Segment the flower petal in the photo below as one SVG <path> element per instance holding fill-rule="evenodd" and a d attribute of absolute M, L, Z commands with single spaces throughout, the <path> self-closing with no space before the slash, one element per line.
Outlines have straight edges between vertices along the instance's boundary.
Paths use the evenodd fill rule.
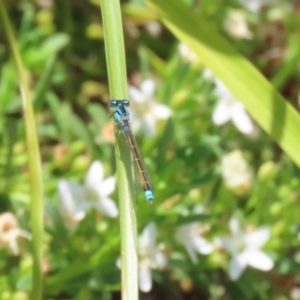
<path fill-rule="evenodd" d="M 246 260 L 247 260 L 248 265 L 254 268 L 264 271 L 268 271 L 272 269 L 274 265 L 274 263 L 273 261 L 267 254 L 260 250 L 256 250 L 250 249 L 251 250 L 247 250 L 242 254 L 244 255 Z"/>
<path fill-rule="evenodd" d="M 265 227 L 261 227 L 255 231 L 247 234 L 245 237 L 245 241 L 248 247 L 255 248 L 260 248 L 269 240 L 270 236 L 270 232 L 269 228 Z"/>
<path fill-rule="evenodd" d="M 149 22 L 145 25 L 145 26 L 147 30 L 150 34 L 151 35 L 155 37 L 158 37 L 161 33 L 162 31 L 162 27 L 160 23 L 156 21 L 151 21 Z"/>
<path fill-rule="evenodd" d="M 155 268 L 159 268 L 160 269 L 165 267 L 168 261 L 166 255 L 161 251 L 157 249 L 153 254 L 152 257 L 152 261 L 154 265 Z"/>
<path fill-rule="evenodd" d="M 191 225 L 190 224 L 188 225 L 183 225 L 178 228 L 175 235 L 175 239 L 179 241 L 179 242 L 184 244 L 188 238 L 190 229 L 189 229 Z"/>
<path fill-rule="evenodd" d="M 115 177 L 109 177 L 103 181 L 97 188 L 97 190 L 103 198 L 109 195 L 114 191 L 116 186 L 116 182 Z"/>
<path fill-rule="evenodd" d="M 154 136 L 156 133 L 156 121 L 154 117 L 151 113 L 147 113 L 144 117 L 141 124 L 142 124 L 142 129 L 147 136 Z"/>
<path fill-rule="evenodd" d="M 226 32 L 232 37 L 238 39 L 243 39 L 243 38 L 247 39 L 251 39 L 253 35 L 251 31 L 249 30 L 247 21 L 246 20 L 243 13 L 242 13 L 238 10 L 232 10 L 227 16 L 227 17 L 223 25 Z"/>
<path fill-rule="evenodd" d="M 147 267 L 140 267 L 139 270 L 139 287 L 141 291 L 146 293 L 150 291 L 152 288 L 152 278 L 151 269 Z"/>
<path fill-rule="evenodd" d="M 237 252 L 237 250 L 235 246 L 234 238 L 228 237 L 222 237 L 224 238 L 219 238 L 218 241 L 220 243 L 221 247 L 225 249 L 228 252 L 233 255 L 235 255 Z"/>
<path fill-rule="evenodd" d="M 19 245 L 16 239 L 14 240 L 9 241 L 9 244 L 7 245 L 9 249 L 10 249 L 13 255 L 18 255 L 20 254 L 20 250 Z"/>
<path fill-rule="evenodd" d="M 192 63 L 198 60 L 198 58 L 195 52 L 194 52 L 184 43 L 180 43 L 178 48 L 180 56 L 181 56 L 184 61 Z"/>
<path fill-rule="evenodd" d="M 198 260 L 199 262 L 197 254 L 193 247 L 190 243 L 189 243 L 185 245 L 186 251 L 187 251 L 189 256 L 190 256 L 191 261 L 195 264 L 198 264 Z"/>
<path fill-rule="evenodd" d="M 195 249 L 196 250 L 200 253 L 205 255 L 210 254 L 213 250 L 213 245 L 208 242 L 203 238 L 199 236 L 195 236 L 193 240 L 193 244 Z"/>
<path fill-rule="evenodd" d="M 60 179 L 58 186 L 58 190 L 61 202 L 60 204 L 62 209 L 69 212 L 70 213 L 75 213 L 81 210 L 84 210 L 88 208 L 86 203 L 84 203 L 86 197 L 85 193 L 85 189 L 81 185 L 73 183 L 67 180 L 62 179 L 61 181 Z"/>
<path fill-rule="evenodd" d="M 138 104 L 143 103 L 147 100 L 146 99 L 142 92 L 140 91 L 136 88 L 132 86 L 129 86 L 128 89 L 128 93 L 129 99 L 130 99 L 134 102 Z"/>
<path fill-rule="evenodd" d="M 241 103 L 237 102 L 233 104 L 232 104 L 230 109 L 231 117 L 232 121 L 236 127 L 239 131 L 245 134 L 250 134 L 254 132 L 254 126 L 249 116 L 245 110 L 244 106 Z"/>
<path fill-rule="evenodd" d="M 101 212 L 105 215 L 110 217 L 113 218 L 117 217 L 119 213 L 118 214 L 118 209 L 116 204 L 112 199 L 108 198 L 103 198 L 101 201 L 93 205 L 97 210 Z"/>
<path fill-rule="evenodd" d="M 246 0 L 239 0 L 239 1 L 244 7 L 245 8 L 254 13 L 259 13 L 263 5 L 267 4 L 268 2 L 269 1 L 256 0 L 252 1 Z M 269 2 L 271 2 L 270 0 Z"/>
<path fill-rule="evenodd" d="M 228 188 L 233 189 L 241 187 L 246 187 L 250 186 L 251 182 L 251 176 L 248 165 L 243 156 L 242 152 L 239 150 L 235 150 L 223 156 L 221 161 L 222 165 L 222 175 L 225 183 Z M 235 225 L 231 225 L 230 226 L 232 234 L 239 234 L 240 229 L 233 230 L 231 227 Z M 237 224 L 234 226 L 239 226 Z"/>
<path fill-rule="evenodd" d="M 155 91 L 155 82 L 151 79 L 147 79 L 143 81 L 141 85 L 141 91 L 144 96 L 147 100 L 151 100 L 154 95 Z"/>
<path fill-rule="evenodd" d="M 25 230 L 19 229 L 19 236 L 21 236 L 29 240 L 31 240 L 32 236 L 30 233 Z"/>
<path fill-rule="evenodd" d="M 85 182 L 86 187 L 90 189 L 93 189 L 98 186 L 103 181 L 104 175 L 104 169 L 102 163 L 99 161 L 94 161 L 91 165 L 88 171 Z"/>
<path fill-rule="evenodd" d="M 156 119 L 168 119 L 170 116 L 172 112 L 170 108 L 168 106 L 161 104 L 155 104 L 151 106 L 151 109 Z"/>
<path fill-rule="evenodd" d="M 11 212 L 0 213 L 0 248 L 7 248 L 11 250 L 11 251 L 14 255 L 18 255 L 20 252 L 18 241 L 19 236 L 20 237 L 24 237 L 28 239 L 32 239 L 30 233 L 24 230 L 19 227 L 17 219 Z"/>
<path fill-rule="evenodd" d="M 237 280 L 241 275 L 246 267 L 246 263 L 245 262 L 240 256 L 236 255 L 237 256 L 233 256 L 231 259 L 229 267 L 229 276 L 231 279 L 232 280 Z"/>
<path fill-rule="evenodd" d="M 145 227 L 141 235 L 139 236 L 138 241 L 139 252 L 146 252 L 150 251 L 155 248 L 156 234 L 156 227 L 154 223 L 152 222 Z"/>
<path fill-rule="evenodd" d="M 222 125 L 229 121 L 230 117 L 230 111 L 227 102 L 220 100 L 215 109 L 212 116 L 213 123 L 216 125 Z"/>
<path fill-rule="evenodd" d="M 197 237 L 197 228 L 199 224 L 197 223 L 191 223 L 186 225 L 180 226 L 176 232 L 175 236 L 176 240 L 183 244 L 190 258 L 194 264 L 198 264 L 198 259 L 194 243 L 194 238 Z"/>
<path fill-rule="evenodd" d="M 220 99 L 220 101 L 223 101 L 229 104 L 233 101 L 235 101 L 235 99 L 232 94 L 230 90 L 227 87 L 220 79 L 216 78 L 215 79 L 215 88 L 214 92 Z"/>

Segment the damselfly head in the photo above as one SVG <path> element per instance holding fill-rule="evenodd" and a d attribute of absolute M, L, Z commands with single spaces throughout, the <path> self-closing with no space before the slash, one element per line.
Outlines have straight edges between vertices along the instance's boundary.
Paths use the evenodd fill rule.
<path fill-rule="evenodd" d="M 128 100 L 110 100 L 109 102 L 109 106 L 110 108 L 115 107 L 122 106 L 129 107 L 130 103 Z"/>
<path fill-rule="evenodd" d="M 130 103 L 128 100 L 121 100 L 122 105 L 128 107 L 129 107 Z"/>
<path fill-rule="evenodd" d="M 116 107 L 118 104 L 118 100 L 110 100 L 109 103 L 109 107 Z"/>

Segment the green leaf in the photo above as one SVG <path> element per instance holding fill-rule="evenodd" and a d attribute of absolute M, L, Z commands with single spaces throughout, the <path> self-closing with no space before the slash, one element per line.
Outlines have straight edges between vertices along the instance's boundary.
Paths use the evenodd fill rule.
<path fill-rule="evenodd" d="M 68 35 L 63 33 L 59 33 L 55 34 L 50 37 L 43 43 L 41 51 L 45 51 L 44 50 L 49 54 L 55 54 L 61 50 L 69 43 L 70 39 Z"/>
<path fill-rule="evenodd" d="M 199 57 L 204 64 L 213 71 L 214 74 L 224 82 L 234 95 L 239 100 L 244 104 L 250 114 L 256 121 L 282 148 L 299 167 L 300 165 L 300 118 L 297 112 L 274 88 L 253 65 L 236 50 L 217 30 L 212 23 L 200 18 L 193 10 L 185 5 L 180 1 L 172 1 L 150 0 L 159 14 L 165 24 L 173 33 L 177 38 L 187 44 Z"/>

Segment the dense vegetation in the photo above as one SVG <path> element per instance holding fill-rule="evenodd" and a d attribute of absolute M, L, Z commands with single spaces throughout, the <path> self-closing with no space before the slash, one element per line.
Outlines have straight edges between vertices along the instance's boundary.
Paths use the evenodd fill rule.
<path fill-rule="evenodd" d="M 175 16 L 184 7 L 182 14 L 192 16 L 178 21 L 177 26 L 198 19 L 212 28 L 211 38 L 224 37 L 224 51 L 207 47 L 217 60 L 208 60 L 200 55 L 202 50 L 189 46 L 188 26 L 184 35 L 154 6 L 141 0 L 128 0 L 121 3 L 123 21 L 131 118 L 131 124 L 153 184 L 155 199 L 152 205 L 147 204 L 140 188 L 136 186 L 136 205 L 141 299 L 203 299 L 300 300 L 299 274 L 300 270 L 300 205 L 298 201 L 300 192 L 300 153 L 292 150 L 300 146 L 299 129 L 293 118 L 299 123 L 299 101 L 300 8 L 297 1 L 247 0 L 226 0 L 179 1 L 168 13 Z M 113 121 L 108 110 L 109 92 L 100 1 L 13 0 L 3 1 L 13 27 L 31 90 L 41 157 L 44 189 L 44 223 L 42 270 L 44 278 L 43 299 L 120 299 L 120 233 L 114 145 L 116 140 Z M 17 70 L 12 57 L 4 28 L 0 23 L 0 257 L 0 299 L 29 299 L 32 272 L 30 206 L 32 198 L 29 177 L 25 127 Z M 223 70 L 218 57 L 229 55 L 226 48 L 229 43 L 254 65 L 286 100 L 266 90 L 246 72 L 244 78 L 236 78 L 236 90 L 226 85 L 226 75 L 232 70 Z M 270 103 L 269 113 L 274 119 L 270 127 L 264 123 L 269 117 L 260 109 L 254 110 L 249 100 L 258 91 L 265 97 L 256 103 Z M 238 56 L 231 56 L 237 68 L 243 68 Z M 201 36 L 202 28 L 194 28 Z M 245 98 L 236 98 L 244 92 Z"/>

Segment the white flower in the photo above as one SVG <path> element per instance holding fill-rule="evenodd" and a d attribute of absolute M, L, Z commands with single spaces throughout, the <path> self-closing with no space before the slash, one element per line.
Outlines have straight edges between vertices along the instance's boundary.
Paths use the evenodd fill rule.
<path fill-rule="evenodd" d="M 237 129 L 241 132 L 245 134 L 251 134 L 255 133 L 255 129 L 253 124 L 242 103 L 237 100 L 220 80 L 215 79 L 215 85 L 216 83 L 215 92 L 216 96 L 220 99 L 214 111 L 212 116 L 213 122 L 217 125 L 222 125 L 231 120 Z"/>
<path fill-rule="evenodd" d="M 251 39 L 253 36 L 252 32 L 249 30 L 247 22 L 244 16 L 240 11 L 236 10 L 235 10 L 230 12 L 226 19 L 224 24 L 224 28 L 228 34 L 232 37 L 236 39 Z"/>
<path fill-rule="evenodd" d="M 152 287 L 152 278 L 151 269 L 161 269 L 166 266 L 167 262 L 167 258 L 163 252 L 156 246 L 156 228 L 155 224 L 151 221 L 144 229 L 141 235 L 138 240 L 139 267 L 139 287 L 141 291 L 146 292 L 150 291 Z"/>
<path fill-rule="evenodd" d="M 241 275 L 247 266 L 253 267 L 262 271 L 268 271 L 272 269 L 274 265 L 273 260 L 265 253 L 260 249 L 268 240 L 270 237 L 270 232 L 268 228 L 264 227 L 259 228 L 253 232 L 247 233 L 241 230 L 239 222 L 236 218 L 232 218 L 229 223 L 231 233 L 231 237 L 225 237 L 218 240 L 222 247 L 232 255 L 229 268 L 229 275 L 232 280 L 237 280 Z"/>
<path fill-rule="evenodd" d="M 161 34 L 162 30 L 162 27 L 160 23 L 155 20 L 148 22 L 145 26 L 147 30 L 152 36 L 157 37 Z"/>
<path fill-rule="evenodd" d="M 155 102 L 154 98 L 155 88 L 155 84 L 152 79 L 148 79 L 143 81 L 139 89 L 130 85 L 128 89 L 129 98 L 132 105 L 130 111 L 132 117 L 131 119 L 133 132 L 141 128 L 147 136 L 153 136 L 156 132 L 156 126 L 157 120 L 165 119 L 169 118 L 171 114 L 171 110 L 165 105 Z"/>
<path fill-rule="evenodd" d="M 156 246 L 156 228 L 155 224 L 151 221 L 144 229 L 138 240 L 138 245 L 139 265 L 138 269 L 139 273 L 139 287 L 142 292 L 149 292 L 152 287 L 152 274 L 151 269 L 161 269 L 165 267 L 167 263 L 167 258 L 163 252 Z M 119 258 L 116 263 L 117 267 L 121 268 L 121 259 Z"/>
<path fill-rule="evenodd" d="M 180 43 L 178 47 L 178 49 L 179 53 L 183 60 L 184 61 L 190 63 L 198 62 L 199 60 L 198 56 L 197 55 L 194 51 L 190 49 L 188 45 L 184 43 Z"/>
<path fill-rule="evenodd" d="M 239 1 L 244 7 L 245 8 L 252 12 L 257 13 L 259 13 L 262 9 L 265 6 L 270 5 L 277 2 L 276 0 L 239 0 Z"/>
<path fill-rule="evenodd" d="M 223 156 L 221 164 L 222 164 L 222 175 L 225 183 L 227 187 L 231 189 L 235 189 L 239 188 L 247 191 L 251 184 L 251 176 L 248 165 L 243 156 L 241 150 L 235 150 Z"/>
<path fill-rule="evenodd" d="M 16 218 L 12 213 L 8 212 L 0 214 L 0 248 L 7 248 L 11 250 L 14 255 L 19 255 L 20 251 L 18 244 L 18 239 L 19 237 L 23 237 L 29 239 L 31 238 L 31 234 L 26 231 L 19 228 L 18 222 Z"/>
<path fill-rule="evenodd" d="M 205 255 L 206 255 L 210 254 L 213 250 L 213 245 L 208 242 L 201 235 L 203 232 L 203 228 L 200 223 L 191 223 L 186 225 L 180 226 L 176 233 L 175 237 L 179 242 L 183 244 L 191 259 L 194 264 L 198 263 L 198 259 L 197 254 L 198 253 Z"/>
<path fill-rule="evenodd" d="M 115 177 L 110 177 L 104 180 L 104 170 L 102 164 L 98 161 L 94 161 L 89 169 L 84 185 L 77 184 L 64 179 L 59 181 L 58 189 L 61 201 L 60 208 L 65 224 L 73 227 L 84 218 L 88 209 L 94 208 L 106 215 L 110 217 L 118 217 L 118 209 L 114 201 L 108 197 L 115 189 Z"/>

